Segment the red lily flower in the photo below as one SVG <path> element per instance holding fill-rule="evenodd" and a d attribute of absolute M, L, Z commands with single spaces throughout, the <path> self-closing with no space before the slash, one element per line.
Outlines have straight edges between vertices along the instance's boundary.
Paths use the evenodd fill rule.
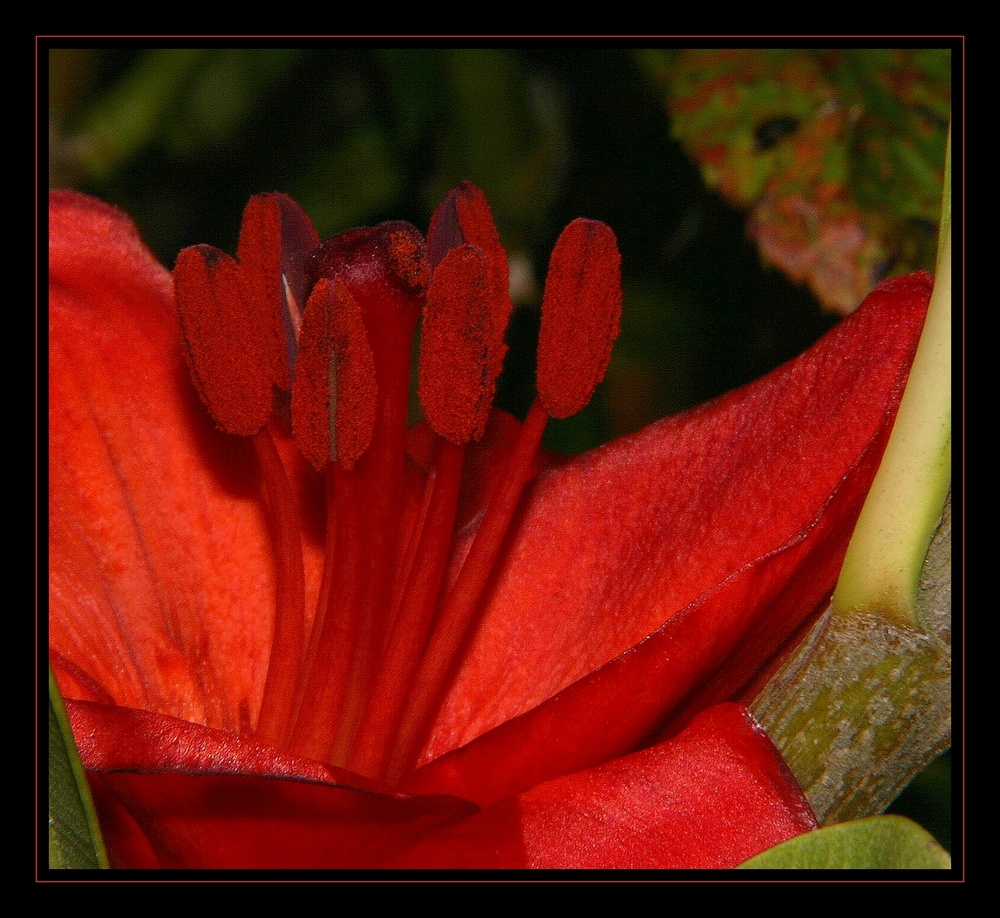
<path fill-rule="evenodd" d="M 463 184 L 439 208 L 426 241 L 406 223 L 354 231 L 319 245 L 307 217 L 284 195 L 258 196 L 248 205 L 236 260 L 204 245 L 181 253 L 173 286 L 122 213 L 77 193 L 50 196 L 50 652 L 114 865 L 176 867 L 729 867 L 816 824 L 807 803 L 775 750 L 738 701 L 828 596 L 894 419 L 931 290 L 926 274 L 888 282 L 814 348 L 755 384 L 573 460 L 555 462 L 537 452 L 545 419 L 578 411 L 604 373 L 620 307 L 615 240 L 604 224 L 576 220 L 560 238 L 550 265 L 539 354 L 539 400 L 523 425 L 490 408 L 506 320 L 506 260 L 481 193 Z M 410 334 L 425 307 L 420 391 L 427 422 L 405 431 Z"/>

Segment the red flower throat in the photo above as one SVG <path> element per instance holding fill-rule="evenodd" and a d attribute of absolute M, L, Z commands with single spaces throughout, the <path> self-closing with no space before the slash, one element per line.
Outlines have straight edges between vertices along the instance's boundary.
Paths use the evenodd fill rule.
<path fill-rule="evenodd" d="M 397 221 L 350 231 L 320 243 L 307 215 L 285 194 L 257 195 L 245 209 L 236 259 L 207 245 L 182 250 L 174 272 L 176 297 L 191 375 L 210 413 L 221 430 L 252 439 L 271 521 L 277 584 L 273 640 L 259 719 L 243 726 L 265 742 L 393 784 L 414 768 L 468 639 L 522 494 L 537 468 L 536 458 L 547 417 L 568 417 L 586 404 L 606 371 L 621 312 L 620 259 L 613 233 L 604 223 L 578 218 L 564 230 L 552 254 L 545 287 L 537 361 L 537 399 L 511 445 L 506 462 L 486 485 L 478 527 L 456 574 L 452 552 L 466 452 L 491 424 L 515 423 L 490 414 L 511 310 L 507 260 L 485 198 L 475 186 L 465 182 L 451 192 L 433 217 L 426 242 L 415 226 Z M 325 563 L 310 628 L 307 616 L 300 506 L 288 472 L 295 455 L 284 449 L 288 417 L 299 452 L 324 476 L 326 499 Z M 412 340 L 422 313 L 418 392 L 426 423 L 407 432 Z"/>

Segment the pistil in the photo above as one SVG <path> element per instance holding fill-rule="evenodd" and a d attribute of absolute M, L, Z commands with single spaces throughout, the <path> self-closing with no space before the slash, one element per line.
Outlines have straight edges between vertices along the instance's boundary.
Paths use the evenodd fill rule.
<path fill-rule="evenodd" d="M 327 563 L 336 565 L 326 608 L 317 614 L 318 634 L 311 642 L 316 649 L 303 675 L 300 707 L 293 740 L 293 748 L 342 764 L 378 671 L 387 629 L 404 506 L 405 448 L 411 341 L 427 282 L 422 237 L 410 224 L 392 222 L 343 234 L 325 242 L 310 257 L 310 273 L 317 284 L 307 304 L 299 346 L 299 362 L 292 400 L 293 430 L 304 452 L 317 468 L 334 461 L 332 526 L 338 530 Z M 358 428 L 358 409 L 364 417 L 367 436 L 354 440 L 346 453 L 343 435 Z M 316 432 L 303 423 L 310 416 Z M 332 301 L 324 291 L 334 290 Z"/>
<path fill-rule="evenodd" d="M 466 444 L 484 431 L 499 368 L 495 353 L 502 348 L 507 316 L 506 299 L 496 301 L 492 270 L 482 250 L 466 242 L 448 252 L 434 269 L 424 314 L 419 391 L 427 422 L 441 439 L 429 482 L 429 503 L 418 537 L 411 569 L 400 583 L 401 588 L 382 671 L 371 698 L 348 766 L 364 773 L 384 776 L 424 648 L 435 623 L 435 614 L 452 542 Z"/>

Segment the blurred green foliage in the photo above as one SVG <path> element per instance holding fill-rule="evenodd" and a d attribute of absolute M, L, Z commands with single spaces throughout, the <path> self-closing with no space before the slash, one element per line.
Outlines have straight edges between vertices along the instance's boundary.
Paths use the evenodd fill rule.
<path fill-rule="evenodd" d="M 297 198 L 324 237 L 356 225 L 401 217 L 423 228 L 448 187 L 469 178 L 485 190 L 512 263 L 512 291 L 516 305 L 497 403 L 522 417 L 534 395 L 533 354 L 548 254 L 561 228 L 577 215 L 604 220 L 615 230 L 623 253 L 624 324 L 607 379 L 590 406 L 572 419 L 550 424 L 546 446 L 576 453 L 750 381 L 803 350 L 836 322 L 809 290 L 763 264 L 742 214 L 705 183 L 705 163 L 693 161 L 678 138 L 667 101 L 697 78 L 693 65 L 685 72 L 676 52 L 555 44 L 510 48 L 330 43 L 320 47 L 143 48 L 129 45 L 48 48 L 50 184 L 93 193 L 131 214 L 151 248 L 169 268 L 182 247 L 203 241 L 234 252 L 243 205 L 255 192 L 281 190 Z M 876 171 L 902 155 L 921 188 L 933 181 L 925 157 L 900 154 L 901 144 L 868 142 L 860 150 Z M 884 60 L 854 55 L 846 71 L 859 93 L 884 84 Z M 943 119 L 939 95 L 913 81 L 903 83 L 909 105 Z M 760 123 L 731 124 L 726 142 L 737 153 Z M 951 810 L 946 791 L 938 793 L 934 818 L 943 827 Z M 811 63 L 814 52 L 784 52 L 797 68 Z M 883 106 L 877 117 L 889 122 L 901 115 L 899 105 Z M 893 189 L 892 199 L 907 208 L 915 196 Z M 936 80 L 947 77 L 947 66 L 938 55 Z M 771 64 L 761 56 L 752 66 L 763 71 Z"/>
<path fill-rule="evenodd" d="M 705 182 L 748 213 L 748 228 L 764 257 L 796 281 L 806 283 L 827 309 L 843 314 L 851 312 L 872 286 L 884 277 L 934 267 L 944 165 L 945 140 L 951 112 L 951 50 L 947 48 L 858 48 L 842 49 L 718 49 L 644 50 L 641 60 L 661 88 L 671 115 L 673 134 L 700 166 Z"/>

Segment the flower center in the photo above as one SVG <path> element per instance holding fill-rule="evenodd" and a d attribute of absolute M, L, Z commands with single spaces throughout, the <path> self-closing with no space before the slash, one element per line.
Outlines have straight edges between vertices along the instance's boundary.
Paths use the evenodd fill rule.
<path fill-rule="evenodd" d="M 552 254 L 543 298 L 536 398 L 503 468 L 497 471 L 464 559 L 453 556 L 456 519 L 467 447 L 484 436 L 505 351 L 504 336 L 510 312 L 507 260 L 485 198 L 475 186 L 465 182 L 451 192 L 434 216 L 426 241 L 412 225 L 398 221 L 350 231 L 320 244 L 305 214 L 284 194 L 257 195 L 246 208 L 236 260 L 207 245 L 181 251 L 174 274 L 177 304 L 192 377 L 207 408 L 223 432 L 252 438 L 256 451 L 275 553 L 276 597 L 270 658 L 255 732 L 262 740 L 393 784 L 416 766 L 476 624 L 487 588 L 527 484 L 548 417 L 566 417 L 584 407 L 605 372 L 620 318 L 619 254 L 611 229 L 598 221 L 576 220 L 561 235 Z M 306 625 L 300 513 L 272 433 L 287 412 L 289 391 L 292 437 L 326 484 L 326 525 L 324 570 L 310 630 Z M 418 394 L 432 442 L 429 459 L 420 467 L 406 454 L 412 336 L 422 314 Z"/>

